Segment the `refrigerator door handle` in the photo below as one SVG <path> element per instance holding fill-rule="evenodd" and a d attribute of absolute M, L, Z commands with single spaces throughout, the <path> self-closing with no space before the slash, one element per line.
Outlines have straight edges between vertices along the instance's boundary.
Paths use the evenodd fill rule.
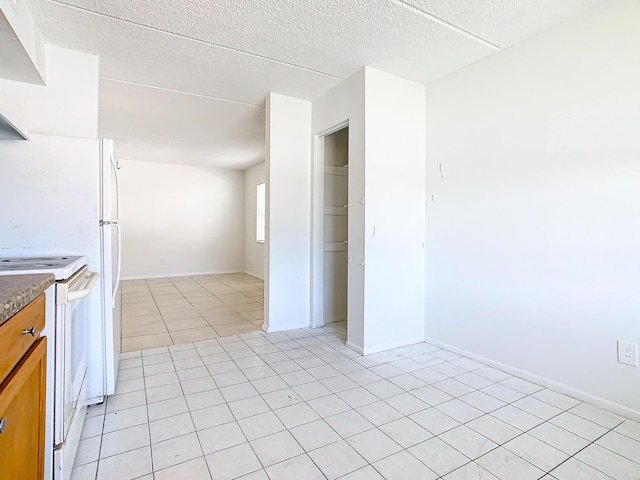
<path fill-rule="evenodd" d="M 115 181 L 115 187 L 116 207 L 115 218 L 110 219 L 113 222 L 118 222 L 120 217 L 119 202 L 119 192 L 118 173 L 119 167 L 116 163 L 113 153 L 109 154 L 110 159 L 110 163 L 113 170 Z"/>
<path fill-rule="evenodd" d="M 117 223 L 110 223 L 110 225 L 116 229 L 117 233 L 118 252 L 116 277 L 112 294 L 112 306 L 115 307 L 116 305 L 116 296 L 118 288 L 120 282 L 121 272 L 122 246 L 122 238 L 120 225 Z"/>

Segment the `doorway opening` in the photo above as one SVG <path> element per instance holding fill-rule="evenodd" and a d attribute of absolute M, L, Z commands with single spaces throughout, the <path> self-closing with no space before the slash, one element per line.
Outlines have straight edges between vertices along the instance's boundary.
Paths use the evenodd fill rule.
<path fill-rule="evenodd" d="M 348 285 L 349 239 L 349 130 L 348 126 L 324 137 L 324 177 L 323 254 L 322 267 L 323 313 L 322 317 L 324 325 L 344 323 L 345 328 L 348 317 Z"/>

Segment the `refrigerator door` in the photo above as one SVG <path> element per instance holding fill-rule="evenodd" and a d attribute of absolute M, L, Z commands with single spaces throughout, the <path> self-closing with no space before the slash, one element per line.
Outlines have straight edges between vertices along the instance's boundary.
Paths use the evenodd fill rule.
<path fill-rule="evenodd" d="M 121 232 L 118 224 L 119 214 L 118 166 L 115 157 L 112 140 L 102 140 L 101 145 L 101 235 L 103 287 L 102 291 L 103 303 L 103 320 L 105 351 L 105 395 L 114 394 L 117 377 L 119 358 L 121 350 L 121 309 L 119 285 L 120 281 L 121 259 Z"/>
<path fill-rule="evenodd" d="M 105 390 L 104 395 L 114 394 L 117 377 L 119 357 L 121 350 L 121 307 L 119 291 L 119 286 L 116 282 L 116 276 L 119 251 L 119 226 L 115 224 L 104 224 L 101 228 L 101 242 L 103 250 L 102 263 L 102 275 L 103 325 L 105 348 L 104 372 L 105 376 Z"/>

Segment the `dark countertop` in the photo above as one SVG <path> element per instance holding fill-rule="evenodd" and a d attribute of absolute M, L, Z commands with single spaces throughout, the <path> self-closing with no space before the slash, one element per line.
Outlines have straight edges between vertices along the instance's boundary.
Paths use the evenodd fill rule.
<path fill-rule="evenodd" d="M 21 275 L 0 276 L 0 325 L 10 318 L 36 298 L 50 286 L 54 283 L 55 278 L 53 274 L 23 274 Z"/>

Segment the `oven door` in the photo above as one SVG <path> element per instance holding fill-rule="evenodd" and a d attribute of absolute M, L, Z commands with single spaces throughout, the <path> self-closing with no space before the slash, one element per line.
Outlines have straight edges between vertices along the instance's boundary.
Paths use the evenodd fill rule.
<path fill-rule="evenodd" d="M 56 301 L 57 307 L 55 329 L 55 341 L 56 345 L 55 358 L 54 436 L 56 446 L 63 444 L 66 440 L 77 408 L 86 374 L 87 368 L 87 348 L 89 312 L 87 303 L 82 300 L 90 294 L 99 277 L 98 273 L 88 271 L 88 266 L 84 266 L 68 279 L 56 283 Z"/>

